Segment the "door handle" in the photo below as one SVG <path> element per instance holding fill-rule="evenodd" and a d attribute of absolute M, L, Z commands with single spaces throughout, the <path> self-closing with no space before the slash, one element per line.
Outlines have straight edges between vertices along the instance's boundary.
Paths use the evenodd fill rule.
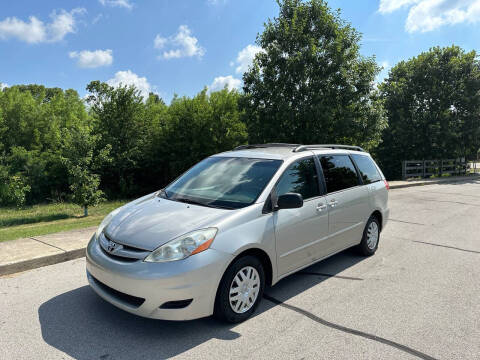
<path fill-rule="evenodd" d="M 332 208 L 337 206 L 338 205 L 338 201 L 337 201 L 333 199 L 334 200 L 331 200 L 329 204 Z"/>
<path fill-rule="evenodd" d="M 325 204 L 319 203 L 316 208 L 317 211 L 320 212 L 326 209 L 327 207 L 327 205 Z"/>

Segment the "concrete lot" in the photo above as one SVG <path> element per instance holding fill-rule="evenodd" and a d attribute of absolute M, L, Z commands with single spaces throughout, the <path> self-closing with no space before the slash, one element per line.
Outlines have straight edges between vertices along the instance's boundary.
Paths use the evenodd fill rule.
<path fill-rule="evenodd" d="M 268 291 L 255 317 L 237 326 L 222 324 L 210 318 L 181 323 L 157 321 L 139 318 L 119 310 L 99 298 L 88 288 L 84 271 L 84 258 L 0 278 L 0 359 L 160 359 L 170 357 L 198 359 L 253 358 L 300 359 L 480 359 L 480 180 L 473 179 L 455 184 L 443 184 L 390 190 L 391 221 L 382 235 L 379 251 L 375 256 L 366 259 L 346 251 L 287 278 Z"/>

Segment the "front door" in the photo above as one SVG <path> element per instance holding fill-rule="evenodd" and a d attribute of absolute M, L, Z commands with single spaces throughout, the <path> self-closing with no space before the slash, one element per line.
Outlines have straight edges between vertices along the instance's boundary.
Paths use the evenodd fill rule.
<path fill-rule="evenodd" d="M 328 210 L 325 197 L 320 190 L 317 168 L 313 156 L 293 162 L 284 172 L 276 186 L 276 196 L 288 193 L 300 193 L 304 200 L 303 207 L 295 209 L 281 209 L 273 213 L 274 218 L 276 242 L 278 275 L 280 276 L 293 271 L 318 259 L 318 249 L 322 241 L 328 237 Z"/>

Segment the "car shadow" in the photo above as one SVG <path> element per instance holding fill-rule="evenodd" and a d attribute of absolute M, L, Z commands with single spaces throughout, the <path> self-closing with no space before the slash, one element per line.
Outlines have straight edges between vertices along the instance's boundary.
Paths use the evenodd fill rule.
<path fill-rule="evenodd" d="M 50 345 L 76 359 L 161 359 L 176 356 L 211 339 L 232 340 L 242 336 L 234 330 L 235 325 L 222 323 L 211 317 L 202 319 L 182 322 L 165 321 L 142 318 L 123 311 L 106 302 L 94 293 L 89 286 L 84 286 L 51 298 L 40 306 L 38 312 L 43 340 Z M 339 273 L 361 261 L 363 258 L 347 250 L 285 278 L 273 287 L 266 290 L 267 294 L 282 302 L 322 283 L 331 276 L 341 277 Z M 256 316 L 278 305 L 263 299 L 254 316 Z M 360 280 L 356 278 L 343 277 L 345 281 Z"/>

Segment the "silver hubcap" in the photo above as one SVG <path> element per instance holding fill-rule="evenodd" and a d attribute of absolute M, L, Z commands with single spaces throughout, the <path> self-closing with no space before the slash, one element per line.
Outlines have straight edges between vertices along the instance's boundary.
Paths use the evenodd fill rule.
<path fill-rule="evenodd" d="M 376 246 L 378 241 L 379 235 L 379 231 L 378 226 L 376 222 L 371 222 L 367 230 L 367 245 L 369 249 L 373 250 Z"/>
<path fill-rule="evenodd" d="M 229 295 L 229 302 L 232 309 L 235 313 L 243 313 L 251 309 L 257 299 L 260 287 L 260 278 L 256 269 L 250 266 L 248 266 L 241 269 L 236 275 L 231 283 Z"/>

